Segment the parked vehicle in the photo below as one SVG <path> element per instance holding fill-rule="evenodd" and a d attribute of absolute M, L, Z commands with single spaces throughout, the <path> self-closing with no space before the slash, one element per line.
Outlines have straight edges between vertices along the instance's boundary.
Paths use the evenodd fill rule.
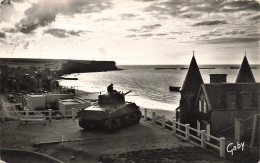
<path fill-rule="evenodd" d="M 99 95 L 98 99 L 98 103 L 93 105 L 78 112 L 79 120 L 79 126 L 84 129 L 89 130 L 95 128 L 101 128 L 107 131 L 113 131 L 120 128 L 126 127 L 133 124 L 138 124 L 141 118 L 141 112 L 138 106 L 134 103 L 125 101 L 125 95 L 126 95 L 132 91 L 129 91 L 125 94 L 120 92 L 114 91 L 114 92 L 102 95 Z"/>

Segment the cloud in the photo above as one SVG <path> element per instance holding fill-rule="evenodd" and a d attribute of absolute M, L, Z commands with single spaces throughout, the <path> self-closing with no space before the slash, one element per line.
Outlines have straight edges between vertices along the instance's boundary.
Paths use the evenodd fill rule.
<path fill-rule="evenodd" d="M 234 1 L 232 2 L 226 2 L 222 3 L 220 7 L 223 7 L 219 9 L 221 10 L 219 11 L 228 12 L 243 11 L 247 10 L 254 11 L 259 11 L 260 9 L 260 4 L 257 2 L 253 1 L 249 2 L 251 1 Z"/>
<path fill-rule="evenodd" d="M 79 34 L 84 32 L 81 30 L 71 30 L 67 32 L 68 34 L 76 36 L 80 36 L 81 35 Z"/>
<path fill-rule="evenodd" d="M 27 42 L 22 46 L 26 49 L 28 49 L 29 45 L 29 42 Z"/>
<path fill-rule="evenodd" d="M 196 23 L 191 26 L 209 26 L 216 25 L 225 24 L 229 23 L 225 20 L 216 20 L 212 21 L 204 21 L 197 23 Z"/>
<path fill-rule="evenodd" d="M 119 15 L 124 18 L 137 17 L 139 15 L 129 13 L 126 13 Z"/>
<path fill-rule="evenodd" d="M 152 34 L 141 34 L 138 36 L 143 37 L 150 37 L 154 35 Z"/>
<path fill-rule="evenodd" d="M 14 33 L 18 31 L 14 28 L 12 27 L 5 27 L 3 28 L 2 29 L 2 30 L 9 33 Z"/>
<path fill-rule="evenodd" d="M 159 33 L 155 35 L 159 36 L 165 36 L 169 34 L 167 33 Z"/>
<path fill-rule="evenodd" d="M 224 37 L 220 38 L 205 40 L 198 40 L 201 42 L 211 44 L 221 44 L 225 43 L 223 44 L 230 43 L 243 43 L 256 42 L 260 41 L 260 38 L 258 37 L 250 37 L 252 38 L 248 37 Z"/>
<path fill-rule="evenodd" d="M 248 20 L 259 22 L 260 20 L 260 15 L 258 15 L 256 16 L 252 17 Z"/>
<path fill-rule="evenodd" d="M 40 2 L 32 4 L 30 8 L 25 11 L 25 17 L 19 21 L 20 22 L 16 24 L 17 29 L 23 33 L 28 34 L 26 33 L 30 33 L 36 29 L 41 26 L 45 26 L 55 21 L 57 14 L 72 15 L 73 15 L 77 13 L 89 13 L 100 12 L 105 9 L 109 8 L 112 5 L 110 1 L 104 0 L 86 1 L 78 0 L 58 1 L 54 1 L 40 0 Z"/>
<path fill-rule="evenodd" d="M 45 26 L 54 21 L 58 12 L 54 7 L 50 7 L 45 6 L 41 3 L 36 3 L 38 4 L 33 4 L 31 8 L 27 9 L 25 12 L 25 16 L 24 18 L 20 20 L 20 22 L 16 24 L 17 29 L 21 32 L 26 34 L 31 32 L 40 26 Z M 47 1 L 46 3 L 48 3 Z"/>
<path fill-rule="evenodd" d="M 225 33 L 225 34 L 230 35 L 240 35 L 245 34 L 245 30 L 238 30 L 234 29 L 234 30 L 226 32 Z"/>
<path fill-rule="evenodd" d="M 11 3 L 7 3 L 9 2 L 4 0 L 2 2 L 1 0 L 0 11 L 0 22 L 4 21 L 6 22 L 10 21 L 10 19 L 15 13 L 16 15 L 16 11 Z"/>
<path fill-rule="evenodd" d="M 66 30 L 62 29 L 53 28 L 51 29 L 46 30 L 43 32 L 48 33 L 54 36 L 55 37 L 61 38 L 65 38 L 69 36 L 66 34 Z"/>
<path fill-rule="evenodd" d="M 179 16 L 183 18 L 187 18 L 191 19 L 200 17 L 202 15 L 199 13 L 186 13 Z"/>
<path fill-rule="evenodd" d="M 142 28 L 149 29 L 154 29 L 159 27 L 163 25 L 159 24 L 154 24 L 152 25 L 146 25 L 142 26 Z"/>
<path fill-rule="evenodd" d="M 125 37 L 133 38 L 138 36 L 136 35 L 128 35 L 126 36 Z"/>
<path fill-rule="evenodd" d="M 241 37 L 247 32 L 244 30 L 240 30 L 236 29 L 230 30 L 225 32 L 225 29 L 221 28 L 217 28 L 204 34 L 202 34 L 199 36 L 194 38 L 202 39 L 200 38 L 211 40 L 211 43 L 213 39 L 214 40 L 213 42 L 217 39 L 221 39 L 220 36 L 234 36 Z M 241 40 L 237 42 L 240 42 L 244 39 L 241 39 L 239 38 Z M 231 38 L 226 39 L 228 40 Z"/>
<path fill-rule="evenodd" d="M 90 32 L 90 31 L 74 30 L 68 30 L 55 28 L 51 28 L 44 31 L 44 33 L 47 33 L 53 35 L 54 37 L 63 38 L 69 37 L 69 35 L 76 36 L 80 36 L 80 34 L 86 32 Z"/>
<path fill-rule="evenodd" d="M 6 34 L 5 36 L 5 33 L 0 31 L 0 38 L 5 38 Z"/>
<path fill-rule="evenodd" d="M 230 13 L 235 14 L 236 12 L 247 11 L 252 11 L 258 12 L 260 9 L 260 3 L 253 1 L 235 1 L 231 2 L 221 1 L 168 1 L 158 2 L 154 3 L 144 9 L 144 11 L 149 12 L 154 12 L 156 17 L 163 15 L 170 15 L 174 17 L 183 18 L 189 18 L 191 19 L 199 17 L 203 15 L 204 14 L 215 13 Z"/>

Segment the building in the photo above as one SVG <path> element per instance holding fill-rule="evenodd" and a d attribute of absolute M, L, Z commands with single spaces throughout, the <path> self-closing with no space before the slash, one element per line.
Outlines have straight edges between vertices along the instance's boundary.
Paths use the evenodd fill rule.
<path fill-rule="evenodd" d="M 42 94 L 37 95 L 33 94 L 33 96 L 31 93 L 29 96 L 28 94 L 27 101 L 27 108 L 30 110 L 41 110 L 45 109 L 46 105 L 45 96 Z"/>
<path fill-rule="evenodd" d="M 52 107 L 53 110 L 56 105 L 57 105 L 59 100 L 63 99 L 67 99 L 74 98 L 74 95 L 72 94 L 53 94 L 49 93 L 51 94 L 30 94 L 28 95 L 27 104 L 29 110 L 41 110 Z"/>
<path fill-rule="evenodd" d="M 240 118 L 245 119 L 251 116 L 259 113 L 260 105 L 260 94 L 259 90 L 260 88 L 260 83 L 213 83 L 211 84 L 202 84 L 198 97 L 196 105 L 198 105 L 199 110 L 197 118 L 198 124 L 198 128 L 203 129 L 207 129 L 207 125 L 210 125 L 211 132 L 217 133 L 233 125 L 234 123 L 234 118 Z"/>
<path fill-rule="evenodd" d="M 210 74 L 210 83 L 204 84 L 202 79 L 197 65 L 194 56 L 193 56 L 191 64 L 182 87 L 180 105 L 178 109 L 180 115 L 178 120 L 182 123 L 190 123 L 192 127 L 196 128 L 200 130 L 206 130 L 207 133 L 218 133 L 223 130 L 233 125 L 234 125 L 234 118 L 240 118 L 245 119 L 251 116 L 259 113 L 260 109 L 260 83 L 256 83 L 252 72 L 248 62 L 246 56 L 244 58 L 237 76 L 235 83 L 226 83 L 226 78 L 227 74 Z"/>
<path fill-rule="evenodd" d="M 61 114 L 66 115 L 71 115 L 71 112 L 72 108 L 78 109 L 82 109 L 90 106 L 92 104 L 88 102 L 87 101 L 75 98 L 73 99 L 68 99 L 60 100 L 59 103 L 59 112 L 60 110 Z"/>

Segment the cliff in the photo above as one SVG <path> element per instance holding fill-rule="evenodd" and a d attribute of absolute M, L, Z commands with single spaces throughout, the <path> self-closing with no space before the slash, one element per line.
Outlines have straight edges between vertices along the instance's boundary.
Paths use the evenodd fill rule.
<path fill-rule="evenodd" d="M 25 68 L 31 66 L 35 66 L 39 68 L 49 68 L 58 72 L 60 75 L 65 74 L 75 73 L 90 72 L 110 71 L 117 70 L 121 70 L 116 67 L 116 63 L 113 61 L 103 61 L 83 60 L 78 60 L 58 59 L 46 59 L 26 58 L 0 58 L 0 65 L 8 65 L 24 67 Z"/>
<path fill-rule="evenodd" d="M 120 70 L 116 67 L 116 63 L 113 61 L 92 61 L 74 60 L 70 60 L 63 63 L 60 72 L 62 74 L 78 73 L 87 72 L 98 72 L 105 71 Z"/>

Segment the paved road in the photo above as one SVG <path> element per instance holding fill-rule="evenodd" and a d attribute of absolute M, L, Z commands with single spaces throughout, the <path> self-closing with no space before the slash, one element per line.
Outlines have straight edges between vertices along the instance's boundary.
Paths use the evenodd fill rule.
<path fill-rule="evenodd" d="M 10 148 L 15 148 L 29 150 L 36 150 L 33 146 L 34 143 L 49 142 L 67 140 L 71 140 L 72 142 L 67 142 L 51 145 L 45 145 L 38 147 L 40 152 L 43 152 L 65 161 L 69 161 L 70 156 L 75 156 L 78 161 L 88 160 L 89 161 L 96 161 L 101 156 L 107 154 L 117 154 L 125 152 L 132 151 L 166 148 L 176 148 L 184 146 L 193 146 L 190 144 L 185 142 L 181 142 L 180 139 L 174 136 L 168 132 L 158 127 L 155 127 L 148 122 L 141 120 L 139 125 L 131 126 L 125 129 L 122 129 L 113 133 L 104 133 L 101 131 L 84 131 L 78 126 L 77 121 L 69 120 L 57 120 L 50 123 L 48 121 L 46 125 L 35 122 L 25 125 L 19 125 L 19 122 L 14 121 L 1 123 L 1 147 Z M 72 141 L 81 139 L 85 141 Z"/>

